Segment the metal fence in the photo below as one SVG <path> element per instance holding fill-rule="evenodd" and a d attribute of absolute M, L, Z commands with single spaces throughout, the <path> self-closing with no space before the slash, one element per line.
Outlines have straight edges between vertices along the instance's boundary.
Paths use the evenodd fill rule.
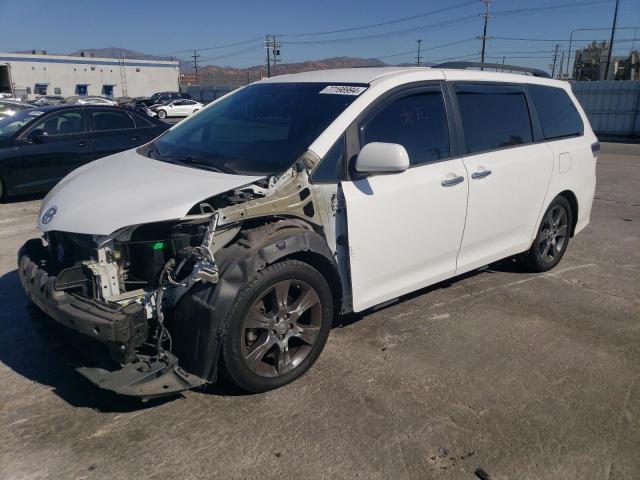
<path fill-rule="evenodd" d="M 623 140 L 640 141 L 640 81 L 582 81 L 580 82 L 571 82 L 573 91 L 588 116 L 593 129 L 601 140 Z"/>
<path fill-rule="evenodd" d="M 182 89 L 190 94 L 192 98 L 203 103 L 208 103 L 229 93 L 237 88 L 226 85 L 219 86 L 189 86 Z"/>

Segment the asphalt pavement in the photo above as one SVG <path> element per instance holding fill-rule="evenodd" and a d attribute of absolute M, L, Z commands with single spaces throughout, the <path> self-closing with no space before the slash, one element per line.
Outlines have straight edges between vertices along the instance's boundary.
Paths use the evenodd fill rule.
<path fill-rule="evenodd" d="M 142 403 L 96 389 L 73 370 L 60 346 L 43 341 L 33 321 L 16 273 L 15 254 L 25 240 L 39 235 L 34 227 L 39 206 L 38 198 L 18 198 L 0 206 L 0 479 L 93 479 L 254 478 L 473 479 L 478 467 L 495 479 L 640 479 L 640 145 L 604 144 L 598 164 L 598 185 L 590 225 L 570 243 L 566 256 L 554 271 L 543 274 L 522 273 L 510 260 L 413 294 L 393 306 L 337 321 L 322 355 L 310 372 L 291 385 L 266 394 L 246 395 L 224 383 L 204 391 L 191 391 L 179 397 Z"/>

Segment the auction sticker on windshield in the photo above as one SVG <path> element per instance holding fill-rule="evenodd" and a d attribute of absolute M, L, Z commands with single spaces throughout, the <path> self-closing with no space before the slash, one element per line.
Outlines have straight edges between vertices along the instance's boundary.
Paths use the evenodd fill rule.
<path fill-rule="evenodd" d="M 352 86 L 333 86 L 329 85 L 331 86 L 327 86 L 318 93 L 323 94 L 331 94 L 350 95 L 354 95 L 356 96 L 361 94 L 368 87 Z"/>

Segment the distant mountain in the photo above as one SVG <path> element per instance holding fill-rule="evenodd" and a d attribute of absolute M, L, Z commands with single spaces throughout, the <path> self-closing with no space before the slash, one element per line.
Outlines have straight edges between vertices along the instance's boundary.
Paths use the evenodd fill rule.
<path fill-rule="evenodd" d="M 262 64 L 244 68 L 226 67 L 210 65 L 199 68 L 199 79 L 201 85 L 210 85 L 214 83 L 218 85 L 240 85 L 255 81 L 266 75 L 266 65 Z M 361 67 L 383 67 L 388 65 L 377 58 L 338 57 L 326 58 L 328 59 L 312 60 L 302 62 L 277 64 L 276 69 L 272 68 L 271 74 L 279 75 L 326 69 Z M 195 82 L 193 67 L 190 65 L 180 72 L 191 77 L 191 81 Z"/>
<path fill-rule="evenodd" d="M 245 68 L 239 68 L 226 66 L 208 65 L 199 67 L 199 80 L 201 85 L 210 85 L 214 83 L 218 85 L 240 85 L 255 81 L 267 75 L 265 63 Z M 316 70 L 357 67 L 383 67 L 389 65 L 376 58 L 364 58 L 344 56 L 290 63 L 279 63 L 271 73 L 278 75 Z M 185 76 L 184 83 L 195 83 L 194 67 L 191 61 L 180 58 L 168 56 L 152 55 L 137 51 L 115 47 L 108 47 L 104 48 L 89 48 L 77 50 L 66 55 L 73 56 L 97 57 L 106 58 L 119 58 L 124 52 L 125 58 L 133 60 L 173 60 L 178 61 L 181 74 Z M 24 51 L 19 53 L 31 53 L 31 51 Z M 401 66 L 410 66 L 410 64 L 402 64 Z"/>
<path fill-rule="evenodd" d="M 119 58 L 124 53 L 126 58 L 132 59 L 149 60 L 171 60 L 175 58 L 171 57 L 146 54 L 138 51 L 113 47 L 109 47 L 105 48 L 93 48 L 77 50 L 66 55 L 73 56 L 98 57 L 105 58 Z"/>
<path fill-rule="evenodd" d="M 72 56 L 82 56 L 83 53 L 85 57 L 118 58 L 124 53 L 126 59 L 149 60 L 172 61 L 178 61 L 179 65 L 181 71 L 190 69 L 190 63 L 183 59 L 171 56 L 163 56 L 147 54 L 138 51 L 113 47 L 108 47 L 106 48 L 96 48 L 77 50 L 66 55 Z"/>

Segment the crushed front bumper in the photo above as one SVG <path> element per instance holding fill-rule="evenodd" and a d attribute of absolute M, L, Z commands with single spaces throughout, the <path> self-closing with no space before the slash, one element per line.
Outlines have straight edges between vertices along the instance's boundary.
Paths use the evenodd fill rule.
<path fill-rule="evenodd" d="M 148 323 L 143 305 L 134 302 L 125 306 L 113 306 L 83 298 L 56 288 L 56 277 L 48 274 L 44 267 L 49 254 L 38 238 L 28 241 L 20 250 L 18 256 L 18 270 L 20 280 L 27 294 L 36 306 L 60 325 L 80 334 L 80 341 L 96 342 L 106 348 L 111 361 L 98 367 L 78 366 L 77 371 L 99 387 L 121 394 L 148 398 L 175 393 L 204 384 L 204 380 L 181 369 L 175 356 L 165 351 L 162 356 L 140 355 L 138 351 L 148 337 Z"/>

